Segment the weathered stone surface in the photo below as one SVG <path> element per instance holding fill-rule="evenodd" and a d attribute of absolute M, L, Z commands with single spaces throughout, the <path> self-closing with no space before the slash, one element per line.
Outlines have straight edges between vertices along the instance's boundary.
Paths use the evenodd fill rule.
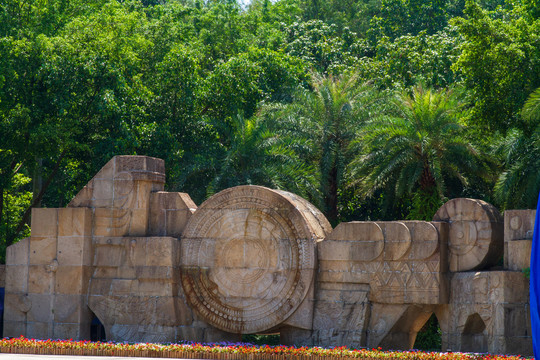
<path fill-rule="evenodd" d="M 533 235 L 536 210 L 507 210 L 504 214 L 504 267 L 507 269 L 520 271 L 530 266 L 530 256 L 532 245 L 532 237 Z"/>
<path fill-rule="evenodd" d="M 182 193 L 170 193 L 160 191 L 151 193 L 150 200 L 150 212 L 149 235 L 180 237 L 188 221 L 197 208 L 197 207 L 188 194 Z"/>
<path fill-rule="evenodd" d="M 506 210 L 504 224 L 496 208 L 479 200 L 453 199 L 440 208 L 432 221 L 353 222 L 340 224 L 333 230 L 323 214 L 306 200 L 291 193 L 254 186 L 244 186 L 226 190 L 214 196 L 197 208 L 188 194 L 163 192 L 164 165 L 162 160 L 141 156 L 112 158 L 65 209 L 33 209 L 32 236 L 7 248 L 4 336 L 24 336 L 89 339 L 91 323 L 94 315 L 103 323 L 108 340 L 168 342 L 186 340 L 202 342 L 239 341 L 242 333 L 279 332 L 283 344 L 327 346 L 376 347 L 407 349 L 413 346 L 418 332 L 431 315 L 435 313 L 441 328 L 443 349 L 532 354 L 527 281 L 519 270 L 528 266 L 535 211 Z M 505 271 L 487 271 L 502 255 L 504 237 Z"/>
<path fill-rule="evenodd" d="M 176 324 L 189 322 L 181 318 L 187 313 L 177 314 L 178 305 L 174 298 L 178 293 L 180 271 L 178 261 L 179 243 L 177 239 L 169 237 L 99 237 L 94 239 L 95 256 L 93 266 L 93 272 L 90 281 L 88 306 L 102 322 L 111 340 L 136 341 L 155 341 L 168 342 L 177 340 Z"/>
<path fill-rule="evenodd" d="M 317 242 L 325 232 L 318 217 L 307 211 L 304 203 L 294 202 L 294 196 L 257 186 L 242 186 L 226 190 L 212 197 L 201 205 L 190 220 L 184 232 L 181 257 L 182 283 L 188 302 L 203 319 L 217 328 L 235 333 L 249 333 L 268 330 L 286 320 L 304 300 L 313 281 L 316 262 L 315 250 Z"/>
<path fill-rule="evenodd" d="M 382 253 L 385 246 L 384 242 L 385 238 L 382 229 L 377 223 L 369 222 L 349 222 L 339 224 L 318 247 L 319 253 L 319 259 L 327 261 L 336 260 L 367 261 L 372 261 L 378 258 Z"/>
<path fill-rule="evenodd" d="M 447 312 L 445 328 L 442 333 L 446 347 L 461 351 L 478 351 L 496 353 L 509 353 L 532 354 L 530 319 L 528 312 L 528 281 L 520 272 L 502 271 L 494 271 L 492 272 L 474 272 L 454 274 L 451 282 L 452 294 Z"/>
<path fill-rule="evenodd" d="M 147 234 L 149 221 L 150 207 L 150 192 L 163 190 L 163 186 L 165 177 L 163 160 L 159 159 L 141 156 L 116 156 L 105 165 L 102 169 L 74 199 L 69 203 L 68 207 L 85 207 L 94 209 L 94 236 L 122 236 L 126 235 L 143 236 Z"/>
<path fill-rule="evenodd" d="M 449 268 L 452 272 L 482 269 L 495 265 L 502 255 L 503 251 L 503 218 L 494 206 L 480 200 L 460 198 L 450 200 L 439 209 L 434 217 L 433 221 L 444 221 L 449 223 Z"/>
<path fill-rule="evenodd" d="M 366 336 L 367 322 L 369 319 L 370 308 L 368 300 L 369 285 L 361 284 L 343 284 L 321 283 L 319 287 L 314 313 L 313 327 L 314 331 L 315 343 L 325 347 L 337 346 L 362 347 L 366 342 Z"/>

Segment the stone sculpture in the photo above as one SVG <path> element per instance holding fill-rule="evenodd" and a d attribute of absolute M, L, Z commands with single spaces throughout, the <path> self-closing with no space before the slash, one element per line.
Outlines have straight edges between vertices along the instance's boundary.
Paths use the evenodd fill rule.
<path fill-rule="evenodd" d="M 64 209 L 34 209 L 32 215 L 32 236 L 8 248 L 7 255 L 4 336 L 89 339 L 91 321 L 96 317 L 104 324 L 107 339 L 117 341 L 150 341 L 171 342 L 185 340 L 204 342 L 239 340 L 242 333 L 279 333 L 282 344 L 408 349 L 413 347 L 416 335 L 433 313 L 441 325 L 443 350 L 532 354 L 528 311 L 528 283 L 520 269 L 527 267 L 535 211 L 506 211 L 504 219 L 494 207 L 482 201 L 469 199 L 453 199 L 440 208 L 432 221 L 353 222 L 341 223 L 334 230 L 321 212 L 304 199 L 290 193 L 257 186 L 242 186 L 225 190 L 211 197 L 198 208 L 187 194 L 164 192 L 164 164 L 162 160 L 143 156 L 117 156 L 111 160 Z M 504 266 L 496 267 L 504 252 Z"/>

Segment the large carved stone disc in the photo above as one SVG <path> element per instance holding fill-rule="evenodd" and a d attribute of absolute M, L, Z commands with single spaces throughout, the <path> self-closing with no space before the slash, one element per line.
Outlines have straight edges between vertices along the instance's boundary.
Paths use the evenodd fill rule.
<path fill-rule="evenodd" d="M 235 333 L 257 333 L 276 327 L 290 316 L 303 301 L 314 279 L 316 255 L 316 242 L 322 240 L 331 227 L 322 214 L 308 202 L 290 193 L 257 186 L 240 186 L 217 193 L 201 205 L 188 222 L 181 241 L 181 281 L 187 300 L 194 310 L 208 323 L 222 330 Z"/>

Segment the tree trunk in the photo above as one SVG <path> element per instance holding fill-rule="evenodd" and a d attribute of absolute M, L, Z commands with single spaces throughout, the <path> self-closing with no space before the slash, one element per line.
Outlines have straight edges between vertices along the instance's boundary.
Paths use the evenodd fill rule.
<path fill-rule="evenodd" d="M 328 193 L 324 195 L 325 201 L 326 214 L 325 214 L 332 225 L 333 226 L 337 225 L 338 215 L 338 172 L 337 168 L 334 164 L 330 171 L 328 178 Z"/>

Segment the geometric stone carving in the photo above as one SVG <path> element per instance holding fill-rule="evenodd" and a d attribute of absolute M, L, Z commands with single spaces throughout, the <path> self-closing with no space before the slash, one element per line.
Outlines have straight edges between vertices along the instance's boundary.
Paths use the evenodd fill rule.
<path fill-rule="evenodd" d="M 482 269 L 496 264 L 503 254 L 503 218 L 495 207 L 481 200 L 458 198 L 449 201 L 442 206 L 434 216 L 433 221 L 443 221 L 449 223 L 449 268 L 452 272 Z"/>
<path fill-rule="evenodd" d="M 303 301 L 313 282 L 316 262 L 315 249 L 317 242 L 323 239 L 325 232 L 318 222 L 313 220 L 311 214 L 301 210 L 304 206 L 294 199 L 292 194 L 255 186 L 240 186 L 220 192 L 203 203 L 196 211 L 187 224 L 181 244 L 181 261 L 182 283 L 188 302 L 202 319 L 221 330 L 236 333 L 254 333 L 268 330 L 280 324 L 290 316 Z"/>

